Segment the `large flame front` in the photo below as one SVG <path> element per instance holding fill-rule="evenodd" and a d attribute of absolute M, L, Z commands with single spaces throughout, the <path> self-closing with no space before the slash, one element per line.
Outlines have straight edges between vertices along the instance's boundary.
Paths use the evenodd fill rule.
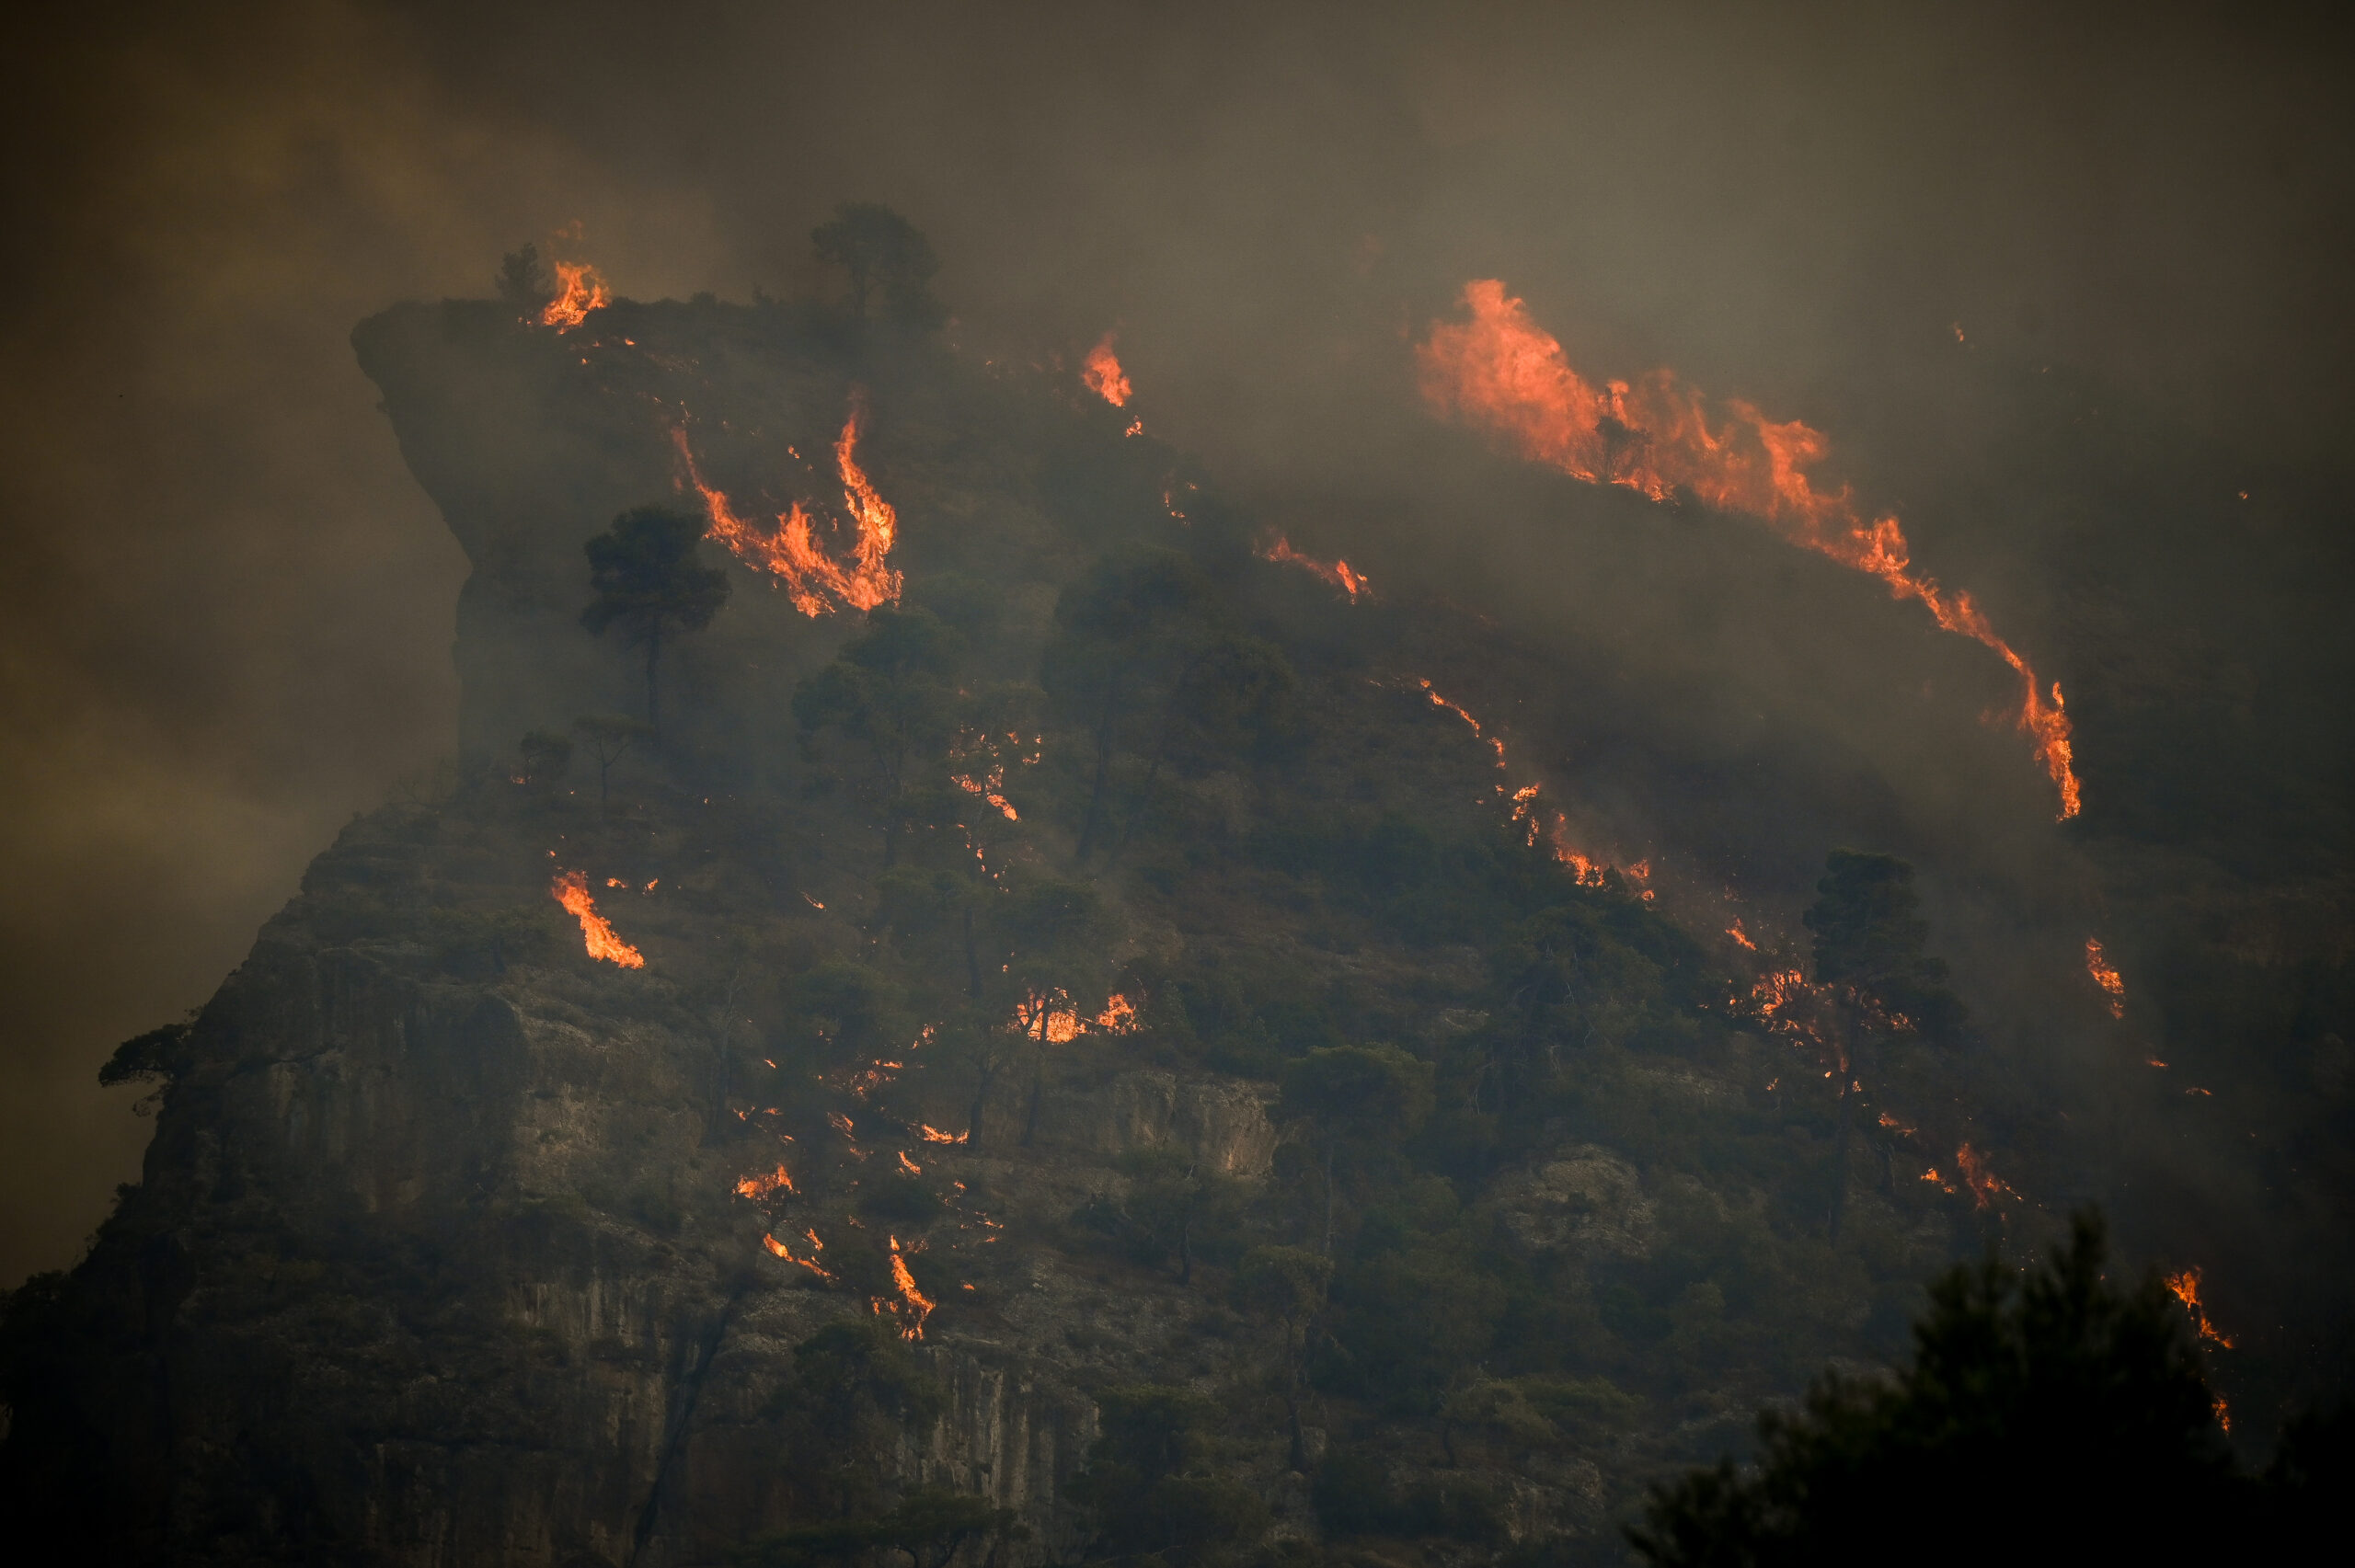
<path fill-rule="evenodd" d="M 866 413 L 865 393 L 854 387 L 845 421 L 834 448 L 845 506 L 857 529 L 852 561 L 847 567 L 819 548 L 809 510 L 797 499 L 771 531 L 737 515 L 725 493 L 704 480 L 683 424 L 672 429 L 672 440 L 684 471 L 684 481 L 703 498 L 707 521 L 706 537 L 718 541 L 748 565 L 774 575 L 800 612 L 814 618 L 843 605 L 864 612 L 899 599 L 903 578 L 887 564 L 896 537 L 896 511 L 879 493 L 855 456 Z"/>
<path fill-rule="evenodd" d="M 1124 372 L 1114 353 L 1115 334 L 1108 331 L 1090 350 L 1084 361 L 1081 375 L 1083 383 L 1115 407 L 1124 406 L 1132 394 L 1132 383 Z"/>
<path fill-rule="evenodd" d="M 1536 325 L 1499 280 L 1483 280 L 1465 286 L 1469 321 L 1437 324 L 1417 351 L 1422 393 L 1435 412 L 1486 429 L 1518 453 L 1589 482 L 1622 485 L 1660 501 L 1683 491 L 1710 506 L 1760 519 L 1789 542 L 1883 579 L 1896 598 L 1920 600 L 1943 629 L 1978 640 L 2005 660 L 2023 683 L 2017 720 L 2058 790 L 2062 820 L 2079 814 L 2080 788 L 2073 768 L 2071 730 L 2057 681 L 2048 691 L 2024 658 L 1997 635 L 1969 595 L 1911 570 L 1908 547 L 1895 516 L 1865 521 L 1846 486 L 1832 494 L 1814 491 L 1806 470 L 1830 450 L 1826 437 L 1799 421 L 1774 422 L 1747 402 L 1729 399 L 1720 427 L 1712 429 L 1703 395 L 1662 369 L 1636 383 L 1589 383 L 1568 364 L 1558 341 Z"/>
<path fill-rule="evenodd" d="M 551 884 L 551 892 L 557 901 L 580 922 L 586 951 L 592 958 L 609 961 L 626 968 L 639 968 L 645 967 L 644 956 L 615 934 L 609 921 L 596 911 L 584 872 L 559 872 Z"/>

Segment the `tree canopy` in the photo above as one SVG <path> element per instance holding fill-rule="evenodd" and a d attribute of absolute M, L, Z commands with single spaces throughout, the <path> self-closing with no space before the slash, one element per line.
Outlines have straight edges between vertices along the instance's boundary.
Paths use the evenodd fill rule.
<path fill-rule="evenodd" d="M 947 313 L 929 289 L 939 264 L 929 240 L 902 216 L 887 206 L 870 202 L 845 202 L 837 207 L 834 218 L 812 231 L 812 246 L 821 262 L 842 269 L 847 278 L 850 315 L 863 320 L 868 316 L 871 297 L 879 292 L 885 316 L 904 324 L 926 327 L 937 325 Z"/>
<path fill-rule="evenodd" d="M 2068 1242 L 2027 1271 L 1994 1258 L 1956 1268 L 1932 1285 L 1930 1309 L 1915 1327 L 1913 1362 L 1886 1381 L 1829 1376 L 1817 1384 L 1798 1412 L 1761 1416 L 1762 1459 L 1748 1473 L 1727 1461 L 1656 1491 L 1632 1539 L 1644 1560 L 1661 1566 L 1832 1564 L 1889 1560 L 1982 1563 L 2021 1552 L 2097 1561 L 2185 1561 L 2226 1545 L 2244 1503 L 2184 1320 L 2154 1274 L 2132 1285 L 2112 1282 L 2103 1227 L 2091 1213 L 2076 1218 Z"/>
<path fill-rule="evenodd" d="M 698 631 L 710 624 L 727 599 L 730 584 L 724 571 L 699 566 L 695 552 L 705 529 L 701 519 L 690 513 L 661 507 L 644 507 L 621 513 L 607 531 L 584 543 L 596 598 L 581 613 L 581 624 L 594 635 L 617 627 L 628 641 L 645 648 L 648 725 L 660 733 L 659 660 L 667 633 Z"/>

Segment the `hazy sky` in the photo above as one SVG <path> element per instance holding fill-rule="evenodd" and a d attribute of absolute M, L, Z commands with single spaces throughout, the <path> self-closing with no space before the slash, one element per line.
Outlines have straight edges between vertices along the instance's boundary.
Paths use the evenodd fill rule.
<path fill-rule="evenodd" d="M 642 297 L 809 288 L 808 229 L 841 199 L 884 200 L 930 231 L 947 262 L 940 288 L 976 336 L 1055 350 L 1114 326 L 1156 425 L 1247 487 L 1347 486 L 1381 474 L 1380 422 L 1419 417 L 1371 362 L 1471 276 L 1503 276 L 1600 371 L 1624 375 L 1658 363 L 1832 429 L 1939 414 L 1925 371 L 1959 323 L 1988 351 L 2078 365 L 2268 459 L 2338 461 L 2351 338 L 2349 37 L 2285 11 L 2031 6 L 124 6 L 19 52 L 5 153 L 13 244 L 0 250 L 0 833 L 14 887 L 0 921 L 0 1283 L 68 1261 L 136 1160 L 147 1127 L 92 1080 L 114 1043 L 201 1002 L 341 822 L 450 747 L 452 607 L 465 563 L 408 475 L 346 341 L 353 322 L 397 299 L 484 292 L 500 252 L 569 224 L 621 292 Z"/>

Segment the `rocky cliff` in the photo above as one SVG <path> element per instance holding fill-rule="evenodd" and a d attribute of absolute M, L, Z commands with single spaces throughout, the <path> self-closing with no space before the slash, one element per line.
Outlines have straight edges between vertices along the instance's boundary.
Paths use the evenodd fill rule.
<path fill-rule="evenodd" d="M 1541 784 L 1463 704 L 1506 694 L 1527 658 L 1465 615 L 1406 602 L 1356 604 L 1313 574 L 1266 560 L 1176 454 L 1054 378 L 1008 373 L 787 308 L 621 304 L 561 335 L 473 304 L 401 307 L 356 335 L 409 462 L 474 562 L 458 616 L 463 763 L 451 780 L 353 822 L 197 1018 L 128 1045 L 115 1070 L 159 1088 L 147 1170 L 75 1273 L 34 1281 L 12 1304 L 7 1488 L 22 1517 L 72 1523 L 105 1562 L 672 1564 L 821 1557 L 912 1496 L 954 1494 L 1011 1513 L 905 1550 L 1017 1563 L 1158 1551 L 1203 1562 L 1396 1548 L 1453 1562 L 1534 1551 L 1615 1556 L 1611 1521 L 1662 1464 L 1714 1453 L 1826 1356 L 1890 1348 L 1926 1266 L 1977 1240 L 1988 1196 L 1890 1169 L 1896 1131 L 1849 1141 L 1772 1017 L 1733 1007 L 1760 966 L 1665 919 L 1641 883 L 1548 839 Z M 641 700 L 630 651 L 584 630 L 585 542 L 625 508 L 657 501 L 757 518 L 832 506 L 852 406 L 861 468 L 896 508 L 902 610 L 956 634 L 939 701 L 967 703 L 907 779 L 881 769 L 882 743 L 792 698 L 823 670 L 887 670 L 843 605 L 815 616 L 740 559 L 727 612 L 672 658 L 663 734 L 639 736 L 610 769 L 517 745 Z M 1143 650 L 1131 728 L 1092 718 L 1067 658 L 1096 561 L 1177 561 L 1194 617 Z M 863 1373 L 834 1375 L 839 1324 L 864 1325 Z M 1842 1241 L 1822 1234 L 1826 1182 L 1852 1187 Z M 594 956 L 592 920 L 635 962 Z"/>

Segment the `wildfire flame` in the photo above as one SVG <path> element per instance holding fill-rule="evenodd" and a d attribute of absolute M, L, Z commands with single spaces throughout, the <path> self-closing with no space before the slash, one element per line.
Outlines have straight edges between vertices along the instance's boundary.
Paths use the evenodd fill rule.
<path fill-rule="evenodd" d="M 1092 1017 L 1083 1017 L 1075 1004 L 1062 991 L 1047 994 L 1033 991 L 1017 1004 L 1007 1024 L 1014 1031 L 1048 1043 L 1064 1044 L 1086 1033 L 1128 1035 L 1139 1028 L 1134 1005 L 1121 992 L 1109 995 L 1102 1010 Z"/>
<path fill-rule="evenodd" d="M 705 506 L 708 537 L 720 543 L 745 563 L 775 578 L 799 612 L 814 619 L 841 606 L 866 611 L 899 599 L 903 578 L 887 565 L 896 536 L 896 510 L 881 498 L 856 459 L 856 447 L 867 415 L 864 391 L 854 387 L 845 421 L 834 448 L 846 508 L 857 530 L 852 563 L 846 567 L 819 547 L 810 513 L 798 498 L 778 517 L 773 532 L 738 515 L 725 493 L 704 480 L 683 424 L 672 429 L 672 440 L 687 484 L 700 495 Z"/>
<path fill-rule="evenodd" d="M 1114 353 L 1115 333 L 1108 331 L 1086 354 L 1081 372 L 1082 381 L 1089 389 L 1115 407 L 1125 406 L 1133 392 L 1131 381 L 1123 372 Z"/>
<path fill-rule="evenodd" d="M 786 1244 L 779 1242 L 771 1234 L 764 1234 L 764 1244 L 774 1255 L 809 1270 L 822 1279 L 831 1280 L 835 1276 L 816 1261 L 815 1253 L 823 1250 L 823 1245 L 813 1230 L 804 1232 L 812 1246 L 812 1256 L 809 1258 L 797 1257 Z"/>
<path fill-rule="evenodd" d="M 1496 752 L 1496 765 L 1500 769 L 1506 766 L 1506 750 L 1501 738 L 1486 734 L 1480 722 L 1461 705 L 1439 693 L 1429 680 L 1419 678 L 1418 683 L 1432 705 L 1453 713 L 1469 726 L 1475 736 L 1483 738 Z"/>
<path fill-rule="evenodd" d="M 1371 599 L 1372 591 L 1368 580 L 1341 559 L 1327 563 L 1299 552 L 1290 545 L 1287 537 L 1280 533 L 1260 554 L 1263 560 L 1299 567 L 1343 591 L 1354 602 L 1362 595 Z"/>
<path fill-rule="evenodd" d="M 2234 1348 L 2234 1341 L 2213 1326 L 2200 1299 L 2202 1270 L 2196 1265 L 2173 1275 L 2163 1276 L 2165 1285 L 2181 1302 L 2194 1324 L 2199 1340 L 2215 1344 L 2225 1349 Z"/>
<path fill-rule="evenodd" d="M 945 1144 L 962 1144 L 968 1142 L 969 1133 L 951 1134 L 925 1124 L 919 1123 L 914 1130 L 925 1142 Z"/>
<path fill-rule="evenodd" d="M 936 1304 L 919 1291 L 907 1266 L 896 1236 L 890 1236 L 889 1255 L 894 1284 L 901 1297 L 897 1301 L 873 1298 L 870 1305 L 877 1315 L 892 1314 L 904 1319 L 899 1335 L 904 1340 L 920 1342 L 924 1337 L 924 1325 Z"/>
<path fill-rule="evenodd" d="M 734 1190 L 741 1196 L 756 1199 L 764 1198 L 778 1191 L 793 1195 L 797 1190 L 785 1165 L 780 1163 L 772 1174 L 753 1173 L 740 1180 Z"/>
<path fill-rule="evenodd" d="M 1791 543 L 1883 579 L 1895 598 L 1919 600 L 1944 630 L 1974 638 L 2005 660 L 2023 683 L 2016 727 L 2032 737 L 2036 752 L 2058 791 L 2061 820 L 2079 814 L 2081 798 L 2060 685 L 2046 687 L 2023 658 L 1998 635 L 1966 591 L 1944 589 L 1933 578 L 1911 571 L 1909 548 L 1894 515 L 1865 521 L 1847 486 L 1828 494 L 1815 491 L 1806 470 L 1830 450 L 1826 437 L 1799 421 L 1775 423 L 1744 400 L 1728 400 L 1723 423 L 1712 429 L 1704 396 L 1665 370 L 1596 388 L 1568 365 L 1559 341 L 1537 326 L 1499 280 L 1467 282 L 1463 296 L 1469 321 L 1436 324 L 1417 351 L 1423 395 L 1436 413 L 1487 429 L 1522 455 L 1588 482 L 1621 485 L 1659 501 L 1683 491 L 1713 507 L 1758 518 Z"/>
<path fill-rule="evenodd" d="M 582 931 L 586 951 L 592 959 L 607 960 L 626 968 L 643 968 L 646 959 L 637 949 L 619 939 L 607 921 L 597 913 L 585 872 L 559 872 L 551 883 L 551 892 L 563 908 L 577 919 Z"/>
<path fill-rule="evenodd" d="M 2102 944 L 2097 939 L 2088 938 L 2085 944 L 2085 965 L 2087 972 L 2096 983 L 2107 994 L 2108 1010 L 2113 1019 L 2122 1019 L 2125 1007 L 2125 985 L 2120 972 L 2106 961 Z"/>
<path fill-rule="evenodd" d="M 1987 1168 L 1983 1159 L 1967 1141 L 1959 1147 L 1956 1158 L 1962 1180 L 1972 1194 L 1976 1207 L 1987 1209 L 1993 1198 L 2005 1196 L 2016 1196 L 2016 1193 Z"/>
<path fill-rule="evenodd" d="M 1726 933 L 1732 940 L 1744 949 L 1753 952 L 1758 951 L 1756 943 L 1743 931 L 1741 920 L 1737 919 Z"/>
<path fill-rule="evenodd" d="M 561 334 L 582 324 L 590 312 L 605 307 L 612 300 L 607 285 L 592 266 L 587 264 L 558 261 L 554 264 L 559 285 L 559 292 L 545 306 L 540 318 L 541 325 L 554 326 Z"/>

